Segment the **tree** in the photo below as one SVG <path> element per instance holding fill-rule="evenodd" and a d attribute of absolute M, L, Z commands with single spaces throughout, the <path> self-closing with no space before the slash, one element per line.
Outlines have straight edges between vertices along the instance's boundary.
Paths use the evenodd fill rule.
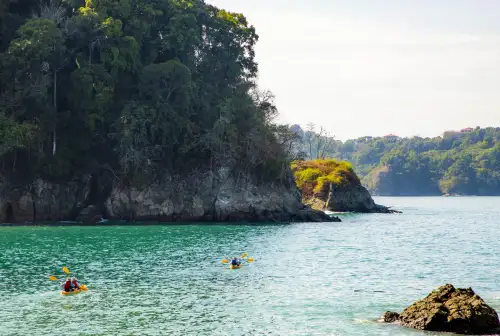
<path fill-rule="evenodd" d="M 315 123 L 309 123 L 306 130 L 305 135 L 305 141 L 307 145 L 308 150 L 309 158 L 314 160 L 317 159 L 325 159 L 333 151 L 335 143 L 335 139 L 326 129 L 321 126 L 318 134 L 315 130 L 316 128 Z"/>
<path fill-rule="evenodd" d="M 236 175 L 252 176 L 255 181 L 285 181 L 283 170 L 288 167 L 289 154 L 282 148 L 291 142 L 274 122 L 277 112 L 272 93 L 258 88 L 255 82 L 258 70 L 254 50 L 258 37 L 254 28 L 242 14 L 229 12 L 198 0 L 133 0 L 86 1 L 82 0 L 27 0 L 22 2 L 10 0 L 2 2 L 0 9 L 2 36 L 0 48 L 0 137 L 3 141 L 0 151 L 4 176 L 28 185 L 37 178 L 60 182 L 90 175 L 96 182 L 104 171 L 121 182 L 144 186 L 166 177 L 181 174 L 188 176 L 193 170 L 230 171 Z M 23 172 L 13 170 L 22 166 Z M 98 194 L 94 189 L 90 194 Z"/>

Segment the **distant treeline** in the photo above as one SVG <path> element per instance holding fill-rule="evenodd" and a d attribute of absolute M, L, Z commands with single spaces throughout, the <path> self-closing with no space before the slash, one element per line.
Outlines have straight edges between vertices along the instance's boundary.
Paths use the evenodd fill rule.
<path fill-rule="evenodd" d="M 295 156 L 309 159 L 326 158 L 334 158 L 351 162 L 362 181 L 372 193 L 379 195 L 433 195 L 450 194 L 473 195 L 500 195 L 500 128 L 469 128 L 458 131 L 447 131 L 441 137 L 427 138 L 416 137 L 402 138 L 392 135 L 381 137 L 363 137 L 343 142 L 335 139 L 322 130 L 316 132 L 312 126 L 305 131 L 296 125 L 290 128 L 297 136 L 295 147 Z"/>

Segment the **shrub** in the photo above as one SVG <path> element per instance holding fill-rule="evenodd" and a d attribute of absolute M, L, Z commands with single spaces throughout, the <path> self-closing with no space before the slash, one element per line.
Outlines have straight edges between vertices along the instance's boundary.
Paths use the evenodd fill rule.
<path fill-rule="evenodd" d="M 325 196 L 329 189 L 330 184 L 339 185 L 350 183 L 360 183 L 359 179 L 355 173 L 351 164 L 347 162 L 330 159 L 320 159 L 322 160 L 300 161 L 296 161 L 292 162 L 291 167 L 297 186 L 305 197 L 317 196 L 318 197 Z"/>

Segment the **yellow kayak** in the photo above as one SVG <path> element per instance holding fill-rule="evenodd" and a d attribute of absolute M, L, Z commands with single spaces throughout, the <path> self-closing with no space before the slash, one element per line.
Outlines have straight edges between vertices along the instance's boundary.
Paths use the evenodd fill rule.
<path fill-rule="evenodd" d="M 73 291 L 68 292 L 64 291 L 61 292 L 62 295 L 69 295 L 76 294 L 83 291 L 87 291 L 88 289 L 86 285 L 84 284 L 83 283 L 80 287 L 80 289 L 77 289 Z"/>
<path fill-rule="evenodd" d="M 239 265 L 231 265 L 230 264 L 229 269 L 238 269 L 243 267 L 243 265 L 241 264 Z"/>

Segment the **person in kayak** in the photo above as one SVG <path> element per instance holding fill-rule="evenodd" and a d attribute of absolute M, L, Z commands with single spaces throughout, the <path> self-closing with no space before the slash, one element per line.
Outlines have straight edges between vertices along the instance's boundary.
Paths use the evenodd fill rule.
<path fill-rule="evenodd" d="M 72 288 L 75 289 L 80 289 L 80 285 L 78 281 L 74 276 L 71 281 Z"/>
<path fill-rule="evenodd" d="M 238 259 L 239 258 L 233 257 L 231 261 L 231 265 L 234 266 L 239 266 L 241 265 L 241 261 Z"/>
<path fill-rule="evenodd" d="M 72 284 L 70 278 L 67 278 L 62 285 L 62 289 L 66 292 L 72 292 L 73 290 Z"/>

